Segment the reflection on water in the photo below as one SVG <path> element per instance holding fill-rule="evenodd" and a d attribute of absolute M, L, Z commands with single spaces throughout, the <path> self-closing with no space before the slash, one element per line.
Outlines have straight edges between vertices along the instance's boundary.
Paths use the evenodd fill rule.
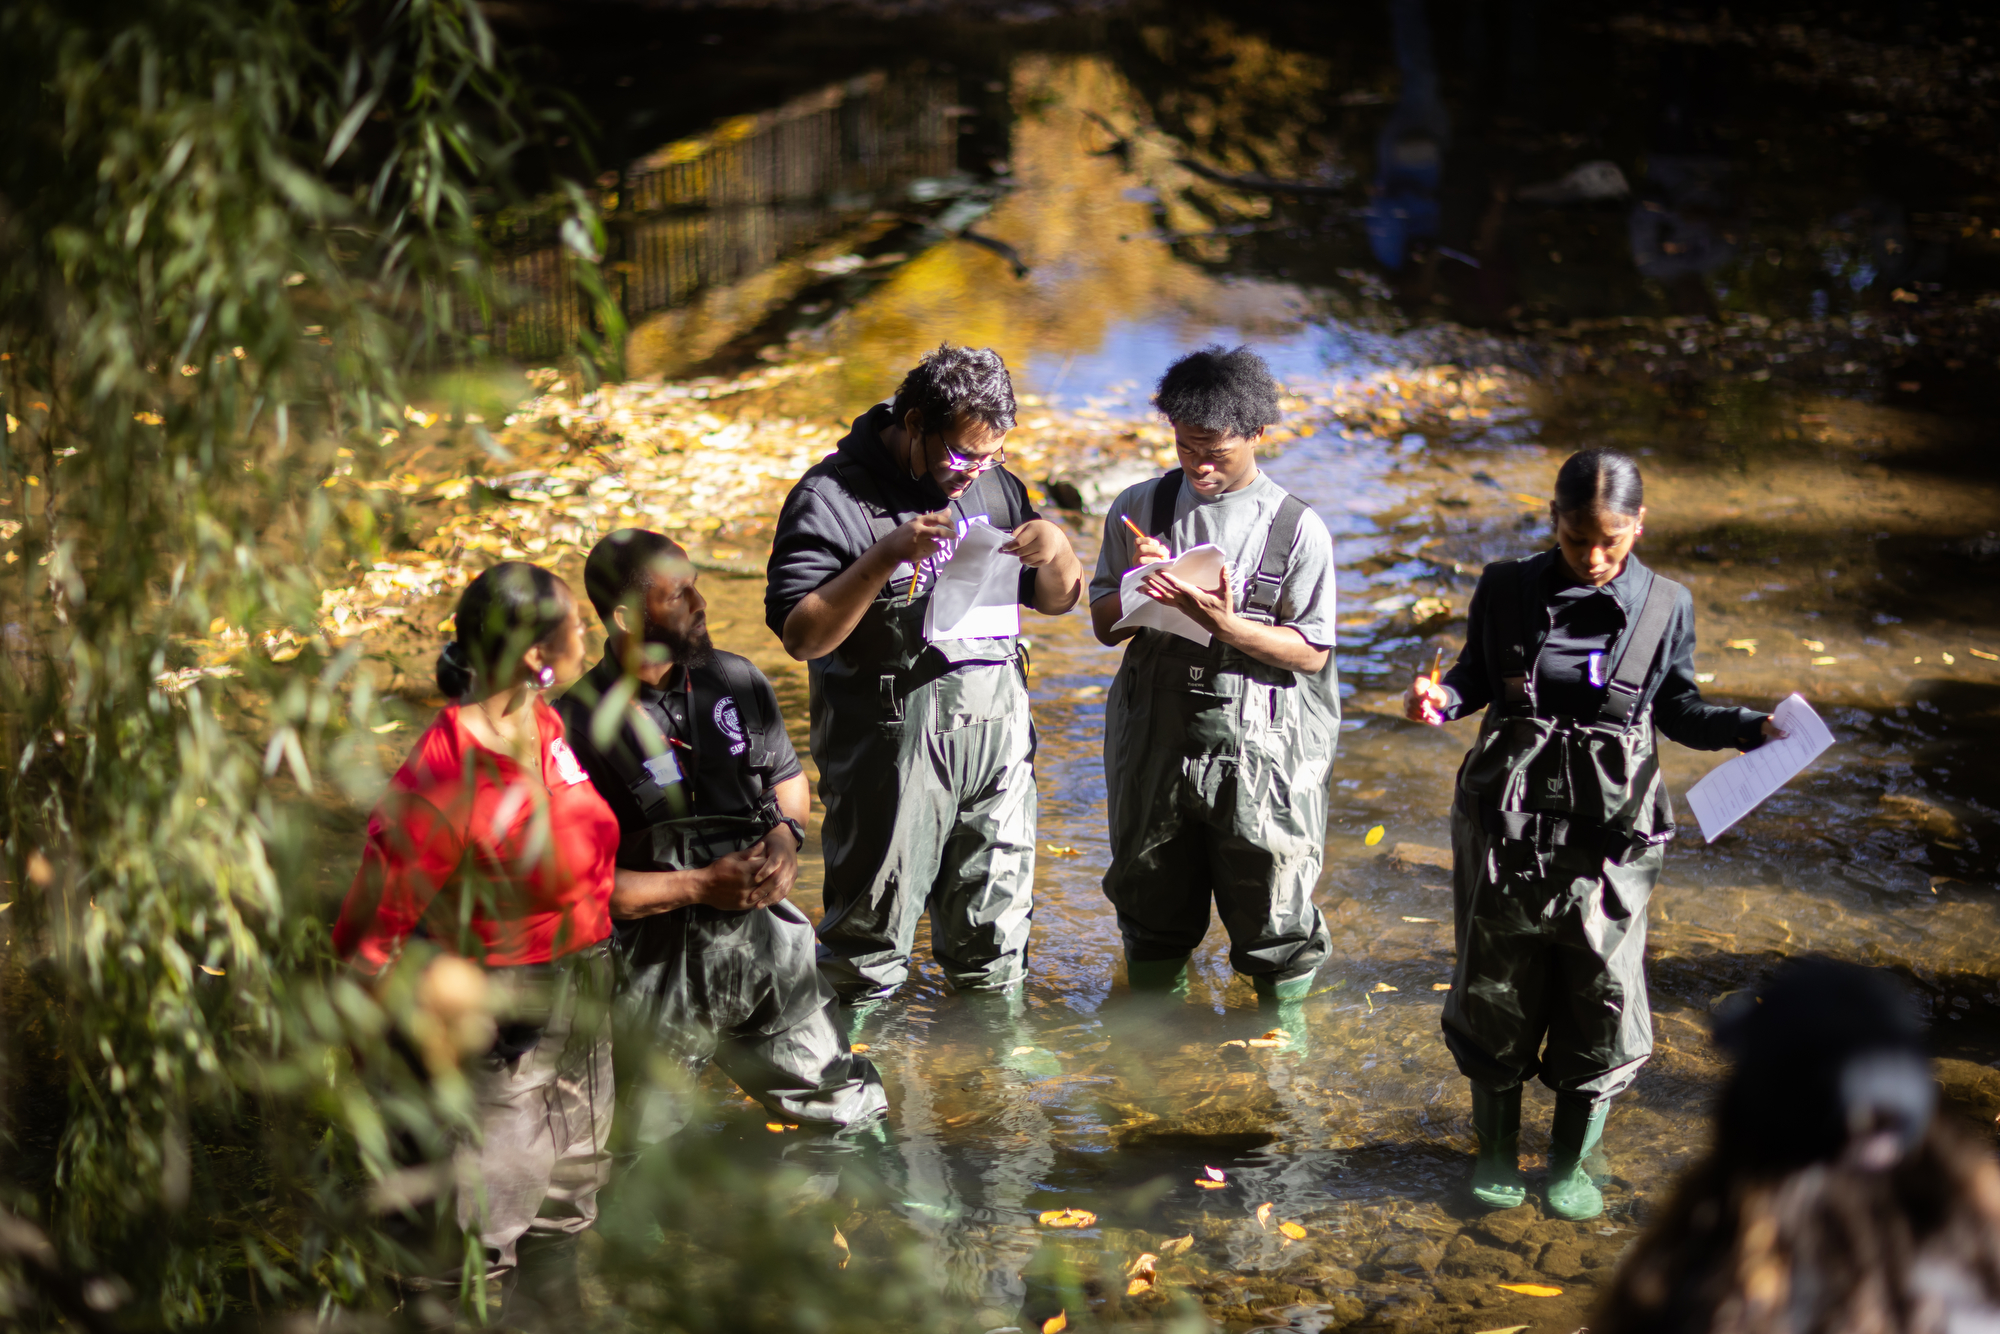
<path fill-rule="evenodd" d="M 1324 205 L 1294 209 L 1176 162 L 1197 149 L 1231 172 L 1311 174 L 1308 134 L 1260 157 L 1237 105 L 1192 78 L 1172 103 L 1155 76 L 1176 50 L 1227 45 L 1227 24 L 1145 38 L 1143 56 L 1022 54 L 1013 63 L 1010 186 L 978 224 L 1021 262 L 983 245 L 929 243 L 784 346 L 841 360 L 832 374 L 800 378 L 741 420 L 843 421 L 886 394 L 912 359 L 941 340 L 996 346 L 1019 372 L 1026 451 L 1097 498 L 1157 468 L 1163 436 L 1146 418 L 1146 389 L 1173 355 L 1210 340 L 1251 342 L 1292 392 L 1294 432 L 1269 469 L 1324 516 L 1339 546 L 1346 710 L 1321 894 L 1335 955 L 1280 1041 L 1248 1046 L 1272 1027 L 1212 933 L 1185 1004 L 1130 997 L 1121 986 L 1117 932 L 1097 885 L 1107 860 L 1100 755 L 1103 701 L 1118 655 L 1095 644 L 1083 616 L 1032 620 L 1043 817 L 1032 979 L 1018 1008 L 952 997 L 931 965 L 857 1029 L 892 1089 L 893 1141 L 876 1166 L 899 1198 L 895 1222 L 936 1242 L 952 1286 L 1000 1327 L 1082 1300 L 1107 1319 L 1154 1319 L 1168 1298 L 1125 1294 L 1116 1270 L 1141 1252 L 1159 1253 L 1163 1292 L 1192 1295 L 1218 1322 L 1317 1329 L 1367 1320 L 1416 1328 L 1575 1327 L 1649 1207 L 1705 1140 L 1704 1108 L 1722 1070 L 1705 1032 L 1708 1008 L 1788 955 L 1814 950 L 1897 968 L 1919 988 L 1945 1055 L 1982 1063 L 2000 1055 L 1993 884 L 2000 788 L 2000 638 L 1993 633 L 2000 496 L 1949 421 L 1827 393 L 1873 375 L 1881 339 L 1785 283 L 1739 234 L 1746 205 L 1726 167 L 1660 129 L 1635 199 L 1619 198 L 1603 172 L 1548 191 L 1539 214 L 1493 187 L 1499 167 L 1467 160 L 1471 121 L 1444 111 L 1420 7 L 1395 0 L 1373 65 L 1405 72 L 1403 95 L 1340 97 L 1325 60 L 1258 58 L 1325 95 L 1311 117 L 1349 126 L 1347 159 L 1377 163 L 1358 178 L 1323 140 L 1320 181 L 1374 180 L 1326 240 Z M 1469 1099 L 1437 1033 L 1451 950 L 1446 817 L 1452 775 L 1474 725 L 1428 730 L 1401 722 L 1395 696 L 1434 645 L 1456 648 L 1476 571 L 1543 541 L 1543 497 L 1565 452 L 1602 438 L 1645 454 L 1650 508 L 1643 554 L 1694 591 L 1702 635 L 1697 667 L 1713 697 L 1763 706 L 1795 688 L 1818 704 L 1840 742 L 1813 770 L 1717 844 L 1675 843 L 1650 918 L 1658 1054 L 1610 1116 L 1606 1218 L 1573 1226 L 1525 1209 L 1485 1218 L 1468 1207 Z M 726 222 L 711 192 L 704 215 L 660 215 L 635 230 L 634 309 L 683 301 L 701 283 L 755 282 L 755 264 L 727 259 L 683 282 L 674 227 L 773 228 L 791 196 L 734 199 Z M 1425 307 L 1500 312 L 1570 290 L 1598 309 L 1643 290 L 1653 306 L 1565 336 L 1422 324 L 1384 303 L 1387 276 Z M 763 631 L 758 582 L 709 577 L 716 638 L 772 672 L 803 743 L 804 677 Z M 1852 244 L 1827 257 L 1853 301 L 1898 209 L 1818 200 L 1819 217 L 1847 216 Z M 808 123 L 831 164 L 834 121 L 883 91 L 864 83 L 756 134 Z M 1712 51 L 1658 75 L 1714 126 Z M 877 184 L 950 170 L 926 129 L 908 134 Z M 801 239 L 846 226 L 830 168 L 809 180 Z M 1507 171 L 1557 185 L 1585 147 L 1549 137 Z M 1312 247 L 1329 282 L 1305 283 L 1255 259 Z M 1545 1148 L 1550 1098 L 1533 1090 L 1524 1141 L 1532 1180 Z M 1835 319 L 1855 348 L 1790 381 L 1787 357 L 1818 356 Z M 1667 747 L 1667 775 L 1680 792 L 1719 758 Z M 1035 1215 L 1070 1206 L 1097 1213 L 1096 1228 L 1056 1235 Z M 1501 381 L 1529 397 L 1507 412 L 1464 397 Z M 1517 22 L 1508 69 L 1534 69 L 1533 24 Z M 1773 303 L 1721 317 L 1731 283 Z M 1560 1298 L 1518 1297 L 1497 1285 L 1531 1279 L 1564 1290 Z M 1081 554 L 1095 557 L 1095 520 L 1071 517 Z M 1357 385 L 1394 390 L 1353 411 Z M 936 129 L 935 99 L 904 111 Z M 816 865 L 797 896 L 817 912 Z"/>
<path fill-rule="evenodd" d="M 640 374 L 695 365 L 830 268 L 799 263 L 801 251 L 834 237 L 865 230 L 870 217 L 908 204 L 909 185 L 947 176 L 955 167 L 957 138 L 951 82 L 916 72 L 892 79 L 877 71 L 815 91 L 762 114 L 735 117 L 698 136 L 677 140 L 631 163 L 600 200 L 612 245 L 606 259 L 614 299 L 633 330 L 630 354 Z M 518 357 L 546 356 L 573 343 L 584 317 L 557 245 L 549 245 L 509 258 L 500 270 L 520 298 L 510 316 L 504 344 Z"/>

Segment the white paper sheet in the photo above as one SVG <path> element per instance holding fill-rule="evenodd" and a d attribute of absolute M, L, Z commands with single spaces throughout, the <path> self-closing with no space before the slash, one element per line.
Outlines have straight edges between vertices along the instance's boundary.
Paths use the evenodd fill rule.
<path fill-rule="evenodd" d="M 1219 584 L 1225 555 L 1218 546 L 1203 543 L 1170 561 L 1155 562 L 1129 570 L 1121 581 L 1121 618 L 1113 628 L 1120 629 L 1139 627 L 1160 629 L 1189 639 L 1203 647 L 1211 643 L 1211 634 L 1183 613 L 1148 597 L 1140 588 L 1150 571 L 1164 568 L 1184 582 L 1203 589 L 1212 589 Z"/>
<path fill-rule="evenodd" d="M 923 627 L 926 641 L 1015 637 L 1020 631 L 1018 598 L 1021 563 L 1018 557 L 998 551 L 1011 534 L 986 522 L 983 517 L 970 523 L 949 561 L 942 567 L 929 598 Z"/>
<path fill-rule="evenodd" d="M 1823 721 L 1802 697 L 1794 692 L 1774 709 L 1775 724 L 1789 734 L 1785 738 L 1767 740 L 1759 747 L 1717 766 L 1687 791 L 1687 801 L 1699 823 L 1706 842 L 1711 843 L 1802 770 L 1833 743 L 1833 737 Z"/>

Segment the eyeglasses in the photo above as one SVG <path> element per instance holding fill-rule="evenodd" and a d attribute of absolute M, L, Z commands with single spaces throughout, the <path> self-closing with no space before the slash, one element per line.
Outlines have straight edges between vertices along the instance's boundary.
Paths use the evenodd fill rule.
<path fill-rule="evenodd" d="M 1007 456 L 1004 448 L 985 456 L 968 456 L 957 453 L 947 445 L 943 447 L 943 460 L 951 471 L 964 475 L 977 476 L 1003 465 Z"/>

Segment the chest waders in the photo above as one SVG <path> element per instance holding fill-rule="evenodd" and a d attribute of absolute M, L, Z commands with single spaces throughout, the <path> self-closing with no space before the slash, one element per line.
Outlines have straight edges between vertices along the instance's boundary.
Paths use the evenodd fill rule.
<path fill-rule="evenodd" d="M 930 593 L 909 600 L 907 582 L 891 579 L 841 646 L 811 663 L 811 751 L 820 769 L 825 865 L 824 916 L 819 929 L 819 967 L 844 1002 L 888 997 L 906 980 L 917 924 L 929 910 L 933 955 L 953 989 L 1004 990 L 1022 982 L 1031 921 L 1037 803 L 1033 769 L 1035 738 L 1019 641 L 996 638 L 926 643 L 922 627 Z M 866 521 L 849 539 L 860 551 L 894 531 L 900 520 L 866 470 L 844 462 L 837 473 Z M 977 501 L 998 484 L 984 474 L 967 497 Z"/>
<path fill-rule="evenodd" d="M 1331 944 L 1312 893 L 1321 872 L 1328 797 L 1327 784 L 1339 723 L 1293 671 L 1270 666 L 1214 640 L 1207 647 L 1165 631 L 1143 628 L 1129 644 L 1107 701 L 1104 761 L 1112 856 L 1102 887 L 1116 910 L 1133 989 L 1184 992 L 1189 958 L 1209 928 L 1211 900 L 1231 940 L 1230 962 L 1268 1001 L 1301 999 Z M 1279 503 L 1240 613 L 1264 625 L 1274 623 L 1286 568 L 1306 505 L 1289 494 Z M 1154 489 L 1148 534 L 1159 537 L 1171 529 L 1183 473 L 1168 472 Z"/>
<path fill-rule="evenodd" d="M 664 1088 L 648 1077 L 648 1054 L 662 1051 L 693 1074 L 712 1059 L 736 1084 L 775 1115 L 802 1123 L 845 1126 L 873 1118 L 887 1108 L 880 1079 L 870 1060 L 852 1053 L 836 1019 L 837 1001 L 816 970 L 813 925 L 792 902 L 735 912 L 698 904 L 615 924 L 619 1085 L 636 1099 L 634 1140 L 654 1144 L 676 1133 L 689 1115 L 685 1090 Z M 632 700 L 617 738 L 601 752 L 612 775 L 639 802 L 652 871 L 694 871 L 758 841 L 779 822 L 775 798 L 762 782 L 772 760 L 757 743 L 775 721 L 761 716 L 763 697 L 749 665 L 733 655 L 719 655 L 712 665 L 689 672 L 693 767 L 691 776 L 667 740 L 670 724 L 659 704 Z"/>
<path fill-rule="evenodd" d="M 1653 1048 L 1645 969 L 1646 907 L 1674 829 L 1650 712 L 1638 709 L 1656 670 L 1680 585 L 1654 574 L 1626 631 L 1597 714 L 1584 719 L 1546 717 L 1537 704 L 1540 649 L 1549 627 L 1530 628 L 1527 609 L 1545 606 L 1533 568 L 1525 560 L 1497 568 L 1483 646 L 1504 683 L 1458 773 L 1452 816 L 1456 965 L 1442 1020 L 1445 1042 L 1471 1085 L 1480 1149 L 1473 1178 L 1473 1195 L 1488 1207 L 1510 1208 L 1526 1198 L 1517 1162 L 1522 1083 L 1536 1074 L 1557 1096 L 1546 1198 L 1551 1212 L 1576 1220 L 1602 1212 L 1602 1196 L 1583 1164 L 1601 1137 L 1609 1100 L 1630 1085 Z"/>

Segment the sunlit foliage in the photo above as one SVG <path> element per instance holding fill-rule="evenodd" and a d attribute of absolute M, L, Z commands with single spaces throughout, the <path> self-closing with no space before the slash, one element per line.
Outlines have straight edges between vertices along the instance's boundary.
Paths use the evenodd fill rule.
<path fill-rule="evenodd" d="M 318 6 L 202 0 L 76 5 L 48 1 L 0 10 L 1 101 L 11 143 L 0 159 L 0 383 L 7 419 L 0 473 L 6 656 L 0 666 L 7 888 L 5 1202 L 53 1238 L 60 1273 L 101 1276 L 89 1302 L 142 1324 L 207 1322 L 232 1301 L 281 1307 L 367 1300 L 381 1271 L 408 1263 L 376 1223 L 386 1197 L 362 1187 L 435 1154 L 465 1108 L 456 1071 L 379 1055 L 359 1079 L 346 1052 L 379 1052 L 400 992 L 378 1002 L 324 965 L 323 930 L 301 896 L 314 882 L 309 797 L 328 787 L 329 740 L 380 715 L 351 657 L 283 647 L 313 641 L 321 583 L 378 540 L 365 502 L 333 508 L 322 485 L 341 451 L 373 450 L 399 412 L 401 376 L 466 350 L 496 312 L 479 276 L 479 208 L 544 122 L 507 73 L 477 7 L 452 0 Z M 561 227 L 573 253 L 594 252 L 593 220 L 577 211 Z M 23 1299 L 0 1274 L 0 1307 Z"/>

